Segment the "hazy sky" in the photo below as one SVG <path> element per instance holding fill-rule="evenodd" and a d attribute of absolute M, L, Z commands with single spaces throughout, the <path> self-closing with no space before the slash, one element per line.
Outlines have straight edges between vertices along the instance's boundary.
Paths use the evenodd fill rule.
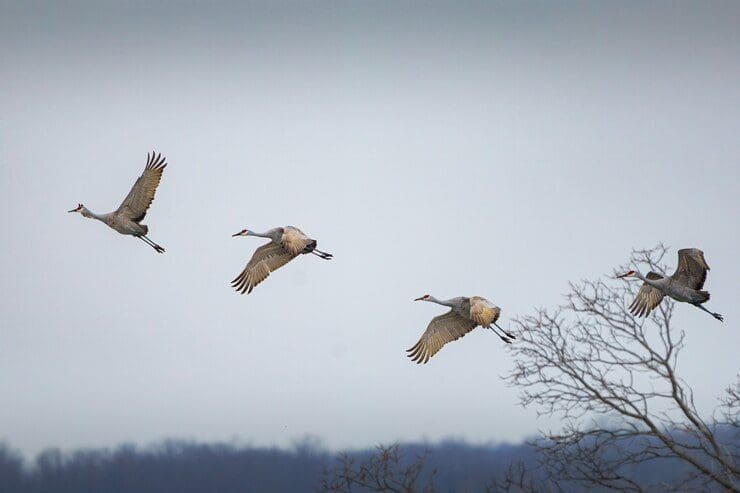
<path fill-rule="evenodd" d="M 706 412 L 738 372 L 740 160 L 740 6 L 736 3 L 422 3 L 368 2 L 158 3 L 3 2 L 0 8 L 0 202 L 4 221 L 0 310 L 0 439 L 29 454 L 48 446 L 72 447 L 140 443 L 170 437 L 285 445 L 306 434 L 318 435 L 329 447 L 362 446 L 399 439 L 458 437 L 478 442 L 522 439 L 549 424 L 517 405 L 517 392 L 499 380 L 512 364 L 499 339 L 481 329 L 448 346 L 424 367 L 412 364 L 404 354 L 442 307 L 411 301 L 426 292 L 441 298 L 479 293 L 503 307 L 502 321 L 561 301 L 569 280 L 597 277 L 626 260 L 632 246 L 702 247 L 712 268 L 706 287 L 713 295 L 708 307 L 725 315 L 724 325 L 690 306 L 678 307 L 675 321 L 688 335 L 679 368 Z M 331 263 L 304 256 L 275 273 L 249 296 L 236 295 L 228 285 L 263 240 L 229 236 L 243 228 L 261 230 L 287 224 L 299 226 L 336 257 Z M 81 202 L 98 213 L 116 209 L 155 148 L 170 162 L 146 220 L 152 238 L 168 250 L 161 256 L 139 241 L 65 211 Z"/>

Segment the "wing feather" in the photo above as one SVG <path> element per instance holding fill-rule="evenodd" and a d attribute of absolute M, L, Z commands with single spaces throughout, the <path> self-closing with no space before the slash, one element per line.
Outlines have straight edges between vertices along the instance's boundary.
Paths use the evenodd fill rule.
<path fill-rule="evenodd" d="M 640 317 L 645 317 L 662 301 L 664 294 L 658 289 L 645 283 L 643 283 L 634 300 L 629 307 L 630 312 L 635 316 Z M 646 278 L 653 280 L 662 279 L 663 276 L 652 271 L 647 274 Z"/>
<path fill-rule="evenodd" d="M 148 153 L 147 163 L 143 172 L 134 184 L 130 191 L 117 210 L 116 213 L 125 215 L 133 221 L 138 222 L 143 220 L 150 205 L 154 198 L 156 190 L 160 182 L 164 170 L 167 164 L 161 154 L 155 154 L 153 151 L 150 156 Z"/>
<path fill-rule="evenodd" d="M 682 249 L 678 251 L 678 264 L 676 270 L 673 275 L 673 279 L 684 284 L 688 285 L 691 289 L 698 290 L 702 289 L 706 279 L 707 273 L 710 269 L 704 257 L 704 253 L 699 249 L 693 247 L 688 249 Z"/>
<path fill-rule="evenodd" d="M 462 337 L 478 325 L 478 323 L 460 316 L 452 310 L 444 314 L 436 317 L 431 320 L 426 330 L 416 344 L 411 348 L 407 350 L 409 357 L 417 363 L 427 363 L 429 359 L 433 356 L 446 344 Z"/>
<path fill-rule="evenodd" d="M 240 294 L 251 293 L 254 288 L 263 281 L 274 271 L 286 264 L 296 256 L 284 249 L 281 245 L 271 242 L 256 249 L 252 257 L 240 274 L 233 280 L 231 284 Z"/>

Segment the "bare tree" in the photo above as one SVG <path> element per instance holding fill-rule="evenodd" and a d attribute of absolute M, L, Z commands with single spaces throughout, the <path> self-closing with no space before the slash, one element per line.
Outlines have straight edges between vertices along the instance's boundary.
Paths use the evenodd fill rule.
<path fill-rule="evenodd" d="M 534 315 L 521 317 L 515 321 L 519 339 L 511 348 L 515 367 L 507 377 L 509 383 L 521 389 L 520 400 L 523 407 L 535 406 L 539 414 L 561 418 L 563 425 L 561 431 L 547 433 L 535 445 L 541 454 L 540 474 L 548 478 L 548 482 L 622 491 L 643 491 L 656 488 L 739 491 L 740 471 L 738 467 L 740 388 L 737 378 L 720 400 L 720 407 L 710 419 L 703 419 L 696 408 L 692 388 L 677 375 L 678 357 L 684 345 L 684 331 L 673 325 L 674 303 L 668 298 L 646 319 L 635 318 L 627 309 L 636 292 L 637 284 L 610 278 L 571 284 L 566 303 L 554 310 L 540 309 Z M 626 474 L 630 469 L 648 464 L 658 465 L 664 458 L 680 461 L 688 471 L 678 484 L 664 484 L 657 480 L 644 485 Z M 629 265 L 642 264 L 654 272 L 665 273 L 663 261 L 667 248 L 660 244 L 653 249 L 633 251 Z M 522 476 L 510 476 L 508 486 L 533 486 Z"/>
<path fill-rule="evenodd" d="M 417 455 L 411 462 L 405 462 L 397 444 L 388 446 L 379 445 L 376 449 L 376 453 L 364 460 L 358 461 L 345 452 L 338 455 L 338 464 L 335 468 L 324 471 L 320 491 L 336 493 L 347 493 L 363 491 L 400 493 L 434 493 L 433 481 L 436 471 L 431 471 L 423 478 L 427 453 Z"/>
<path fill-rule="evenodd" d="M 510 465 L 501 477 L 494 478 L 491 483 L 486 485 L 486 493 L 548 493 L 557 492 L 559 493 L 563 491 L 556 483 L 546 485 L 529 471 L 523 460 Z"/>

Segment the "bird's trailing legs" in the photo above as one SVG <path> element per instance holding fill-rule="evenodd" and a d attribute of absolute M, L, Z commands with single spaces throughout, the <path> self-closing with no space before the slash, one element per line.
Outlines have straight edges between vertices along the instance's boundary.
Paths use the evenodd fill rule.
<path fill-rule="evenodd" d="M 325 260 L 330 260 L 334 257 L 333 256 L 332 254 L 315 249 L 311 251 L 311 253 Z"/>
<path fill-rule="evenodd" d="M 710 311 L 700 304 L 693 305 L 708 313 L 714 317 L 716 319 L 722 322 L 723 320 L 723 315 L 719 314 L 720 313 L 712 312 Z"/>
<path fill-rule="evenodd" d="M 146 236 L 142 235 L 137 237 L 139 238 L 150 246 L 152 246 L 158 253 L 162 253 L 166 250 L 165 249 L 148 238 Z"/>
<path fill-rule="evenodd" d="M 495 323 L 497 322 L 493 322 L 506 336 L 511 339 L 516 339 L 516 336 L 506 331 L 502 328 Z"/>
<path fill-rule="evenodd" d="M 149 237 L 144 236 L 145 240 L 148 242 L 150 242 L 154 249 L 159 253 L 164 253 L 165 251 L 165 249 L 161 246 L 157 244 L 148 238 Z"/>
<path fill-rule="evenodd" d="M 494 325 L 500 329 L 503 333 L 504 334 L 501 334 L 495 329 L 491 326 L 487 326 L 487 329 L 488 328 L 494 332 L 501 340 L 508 344 L 511 344 L 513 336 L 511 338 L 506 336 L 512 336 L 502 329 L 494 322 Z"/>
<path fill-rule="evenodd" d="M 512 344 L 512 340 L 505 336 L 506 335 L 499 334 L 499 332 L 495 329 L 493 327 L 489 326 L 488 328 L 494 332 L 502 341 L 508 344 Z"/>

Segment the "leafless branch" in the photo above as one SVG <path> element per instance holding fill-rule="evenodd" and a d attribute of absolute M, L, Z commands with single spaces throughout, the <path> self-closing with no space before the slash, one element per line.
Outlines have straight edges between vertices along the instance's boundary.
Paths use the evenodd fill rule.
<path fill-rule="evenodd" d="M 676 372 L 678 357 L 684 345 L 684 332 L 673 327 L 674 302 L 667 298 L 647 319 L 634 318 L 627 309 L 639 285 L 612 278 L 572 283 L 565 304 L 554 310 L 539 309 L 535 314 L 516 319 L 519 342 L 511 347 L 515 365 L 507 378 L 510 384 L 521 388 L 520 401 L 523 406 L 535 406 L 539 414 L 559 417 L 565 422 L 561 432 L 547 434 L 536 444 L 543 458 L 541 465 L 548 477 L 606 489 L 640 492 L 657 485 L 641 485 L 625 476 L 628 467 L 664 459 L 677 459 L 686 464 L 692 473 L 680 483 L 682 488 L 714 486 L 738 492 L 739 469 L 736 439 L 729 443 L 720 442 L 717 430 L 729 427 L 738 432 L 739 391 L 737 383 L 728 389 L 719 412 L 709 423 L 702 418 L 695 407 L 692 389 Z M 650 249 L 633 251 L 629 265 L 642 264 L 650 270 L 665 273 L 662 261 L 667 251 L 664 245 Z"/>
<path fill-rule="evenodd" d="M 503 476 L 495 478 L 486 487 L 486 493 L 551 493 L 564 491 L 555 483 L 547 484 L 540 480 L 536 479 L 534 474 L 529 471 L 523 461 L 512 464 L 510 464 Z"/>
<path fill-rule="evenodd" d="M 339 455 L 337 460 L 338 465 L 331 469 L 325 471 L 322 480 L 320 491 L 328 493 L 347 493 L 363 491 L 401 493 L 435 493 L 433 482 L 436 471 L 432 471 L 427 475 L 426 480 L 422 480 L 426 459 L 426 453 L 418 455 L 410 462 L 406 463 L 399 449 L 399 444 L 388 446 L 378 445 L 375 454 L 363 461 L 357 461 L 345 453 Z"/>

